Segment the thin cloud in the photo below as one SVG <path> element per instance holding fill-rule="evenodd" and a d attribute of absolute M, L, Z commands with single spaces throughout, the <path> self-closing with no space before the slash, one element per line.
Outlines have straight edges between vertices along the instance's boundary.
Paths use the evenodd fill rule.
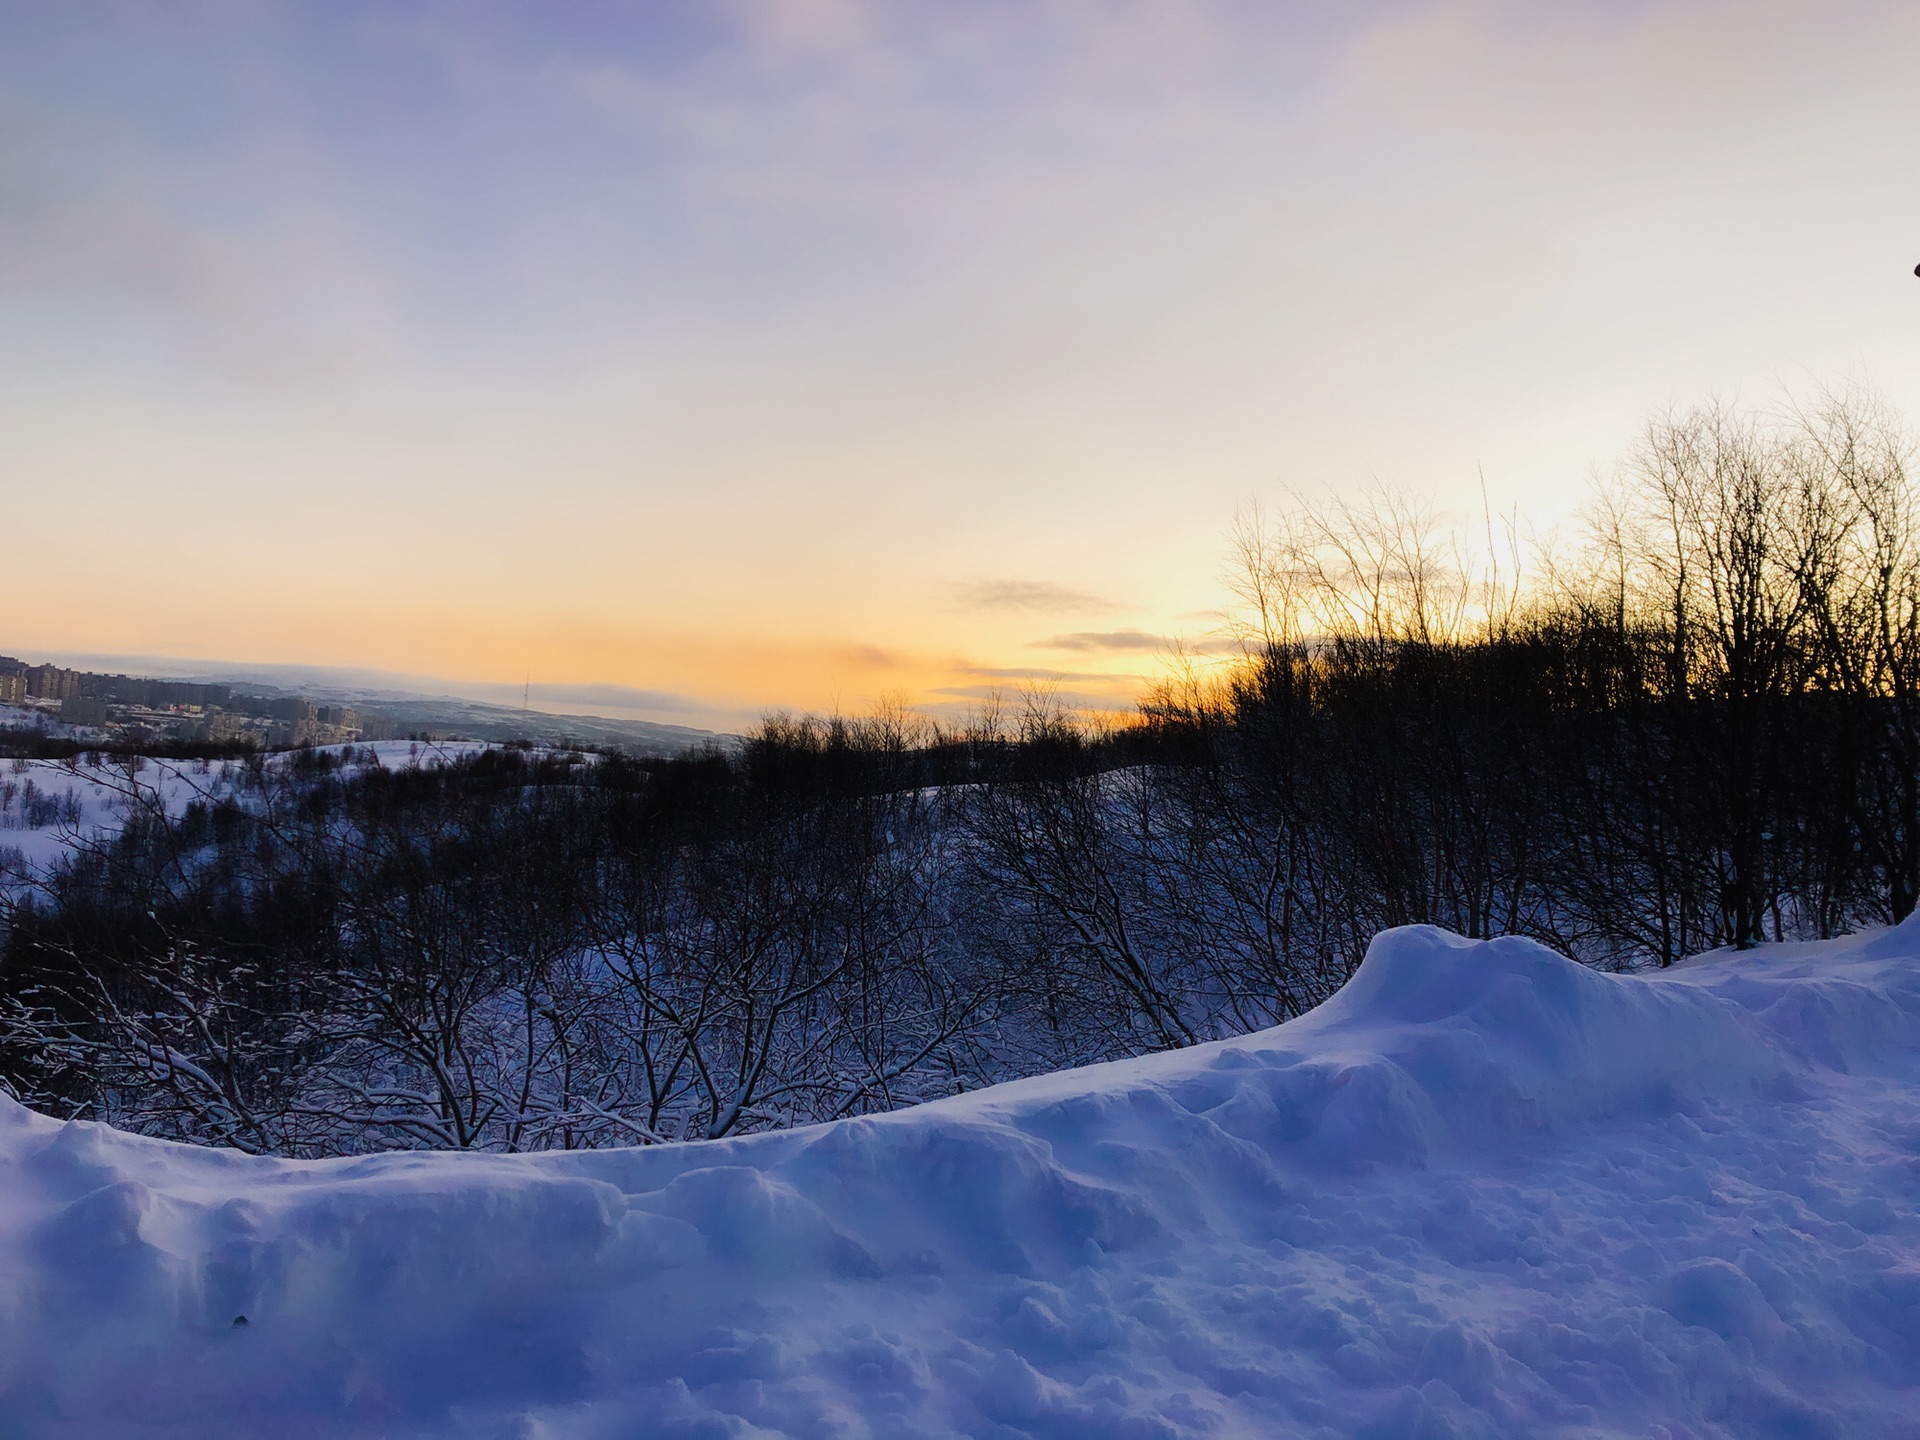
<path fill-rule="evenodd" d="M 1049 682 L 1056 681 L 1085 682 L 1135 682 L 1145 678 L 1137 675 L 1111 672 L 1066 672 L 1051 668 L 963 666 L 956 668 L 954 673 L 978 676 L 990 679 Z"/>
<path fill-rule="evenodd" d="M 1196 639 L 1185 637 L 1174 638 L 1135 629 L 1104 632 L 1072 632 L 1026 643 L 1027 647 L 1081 653 L 1122 652 L 1152 652 L 1176 649 L 1193 655 L 1221 655 L 1237 653 L 1240 645 L 1229 637 L 1209 636 Z"/>
<path fill-rule="evenodd" d="M 973 582 L 955 587 L 956 597 L 962 608 L 987 611 L 1024 611 L 1058 613 L 1097 613 L 1114 609 L 1113 602 L 1103 597 L 1045 581 L 1016 581 Z"/>
<path fill-rule="evenodd" d="M 833 647 L 831 654 L 835 660 L 847 666 L 868 669 L 897 669 L 907 662 L 901 655 L 870 644 L 850 643 Z"/>
<path fill-rule="evenodd" d="M 1102 632 L 1077 632 L 1058 635 L 1028 643 L 1028 647 L 1078 652 L 1111 651 L 1157 651 L 1167 643 L 1164 637 L 1136 628 Z"/>

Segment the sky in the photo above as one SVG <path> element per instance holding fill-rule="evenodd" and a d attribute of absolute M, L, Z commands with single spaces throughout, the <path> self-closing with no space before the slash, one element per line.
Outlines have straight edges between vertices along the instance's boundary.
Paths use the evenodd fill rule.
<path fill-rule="evenodd" d="M 1920 416 L 1919 6 L 1791 3 L 877 3 L 61 3 L 0 0 L 0 652 L 347 667 L 480 693 L 594 694 L 596 711 L 734 729 L 771 707 L 858 711 L 888 696 L 947 711 L 1035 683 L 1081 703 L 1123 703 L 1169 663 L 1169 641 L 1219 648 L 1227 529 L 1243 505 L 1386 486 L 1458 511 L 1514 506 L 1545 527 L 1573 512 L 1655 409 L 1717 396 L 1760 402 L 1835 379 L 1865 380 Z"/>

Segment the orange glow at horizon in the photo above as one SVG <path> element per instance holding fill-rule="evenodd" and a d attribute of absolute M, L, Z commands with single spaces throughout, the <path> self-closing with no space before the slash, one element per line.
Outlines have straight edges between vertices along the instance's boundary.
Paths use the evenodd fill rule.
<path fill-rule="evenodd" d="M 10 608 L 10 636 L 0 647 L 28 657 L 145 656 L 189 672 L 197 659 L 212 664 L 283 664 L 391 674 L 397 689 L 443 681 L 457 693 L 515 688 L 528 679 L 539 689 L 601 687 L 608 695 L 602 707 L 700 728 L 738 729 L 771 710 L 860 713 L 888 700 L 949 717 L 974 711 L 992 695 L 1012 702 L 1028 692 L 1053 694 L 1072 708 L 1128 710 L 1165 667 L 1161 638 L 1145 630 L 1052 627 L 1030 606 L 1010 623 L 1004 616 L 986 623 L 935 605 L 915 618 L 895 614 L 879 640 L 718 625 L 678 630 L 618 623 L 614 618 L 497 612 L 441 606 L 415 611 L 346 597 L 330 604 L 260 601 L 237 608 L 228 596 L 178 596 L 168 605 L 141 604 L 135 595 L 99 589 L 70 603 L 51 585 L 55 603 Z M 944 631 L 949 642 L 942 650 L 915 640 Z M 1213 633 L 1188 626 L 1187 640 L 1212 643 Z M 1052 645 L 1024 638 L 1053 628 Z M 576 703 L 555 708 L 586 712 L 591 705 Z"/>

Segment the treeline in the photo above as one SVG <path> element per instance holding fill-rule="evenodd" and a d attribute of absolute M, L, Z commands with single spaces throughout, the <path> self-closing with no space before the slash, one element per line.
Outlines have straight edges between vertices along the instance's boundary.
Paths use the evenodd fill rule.
<path fill-rule="evenodd" d="M 181 760 L 238 760 L 259 747 L 243 739 L 217 740 L 197 740 L 174 737 L 151 737 L 142 741 L 120 738 L 82 740 L 53 736 L 37 729 L 0 727 L 0 759 L 37 759 L 70 760 L 82 757 L 103 756 L 154 758 Z"/>
<path fill-rule="evenodd" d="M 1920 893 L 1920 505 L 1909 475 L 1910 445 L 1898 420 L 1870 396 L 1848 391 L 1770 419 L 1719 405 L 1656 418 L 1613 488 L 1594 499 L 1577 543 L 1524 552 L 1509 526 L 1505 548 L 1488 532 L 1480 552 L 1401 502 L 1294 509 L 1272 524 L 1252 519 L 1236 533 L 1238 587 L 1247 603 L 1248 660 L 1223 683 L 1168 687 L 1155 723 L 1193 733 L 1196 753 L 1222 772 L 1212 806 L 1263 845 L 1318 942 L 1349 948 L 1383 925 L 1427 920 L 1473 935 L 1528 933 L 1602 966 L 1663 965 L 1712 947 L 1834 935 L 1863 924 L 1904 920 Z"/>
<path fill-rule="evenodd" d="M 243 796 L 172 819 L 148 812 L 17 905 L 0 972 L 5 1084 L 41 1109 L 272 1153 L 324 1154 L 400 1145 L 518 1149 L 697 1139 L 879 1110 L 1031 1073 L 1239 1033 L 1303 1013 L 1339 987 L 1381 927 L 1429 921 L 1472 935 L 1526 933 L 1606 968 L 1662 965 L 1715 946 L 1823 936 L 1906 917 L 1920 896 L 1920 530 L 1900 425 L 1852 393 L 1773 420 L 1721 407 L 1660 417 L 1574 541 L 1523 546 L 1514 525 L 1469 537 L 1389 498 L 1246 517 L 1234 534 L 1239 660 L 1176 671 L 1127 724 L 1100 726 L 1034 698 L 952 730 L 896 712 L 859 720 L 772 719 L 737 752 L 653 761 L 494 749 L 446 766 L 392 771 L 315 755 L 292 767 L 251 762 Z"/>
<path fill-rule="evenodd" d="M 972 773 L 1019 771 L 1019 747 L 984 735 L 920 745 L 898 717 L 868 721 L 772 721 L 740 752 L 659 761 L 495 748 L 441 765 L 386 770 L 356 751 L 229 768 L 224 799 L 171 820 L 128 785 L 134 817 L 112 842 L 83 850 L 15 909 L 0 977 L 6 1020 L 0 1063 L 10 1090 L 41 1109 L 106 1118 L 133 1129 L 275 1153 L 328 1154 L 399 1145 L 520 1149 L 702 1138 L 880 1109 L 1108 1054 L 1130 1029 L 1098 992 L 995 942 L 956 816 Z M 1060 753 L 1076 770 L 1092 765 L 1090 747 L 1072 736 Z"/>

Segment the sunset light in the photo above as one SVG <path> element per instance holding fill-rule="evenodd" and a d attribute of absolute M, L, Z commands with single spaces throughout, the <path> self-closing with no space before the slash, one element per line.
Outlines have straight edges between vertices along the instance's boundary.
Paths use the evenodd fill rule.
<path fill-rule="evenodd" d="M 1807 377 L 1866 376 L 1899 403 L 1918 398 L 1920 196 L 1901 181 L 1920 98 L 1906 73 L 1920 17 L 1895 5 L 902 6 L 798 0 L 777 5 L 129 7 L 0 8 L 0 341 L 7 645 L 31 658 L 141 657 L 181 674 L 230 661 L 336 667 L 481 692 L 595 693 L 636 713 L 733 730 L 771 707 L 856 709 L 898 693 L 943 713 L 1035 678 L 1087 703 L 1126 705 L 1165 665 L 1165 643 L 1222 644 L 1224 535 L 1248 500 L 1391 486 L 1477 518 L 1485 502 L 1549 529 L 1619 460 L 1650 408 L 1710 391 L 1769 402 Z"/>

